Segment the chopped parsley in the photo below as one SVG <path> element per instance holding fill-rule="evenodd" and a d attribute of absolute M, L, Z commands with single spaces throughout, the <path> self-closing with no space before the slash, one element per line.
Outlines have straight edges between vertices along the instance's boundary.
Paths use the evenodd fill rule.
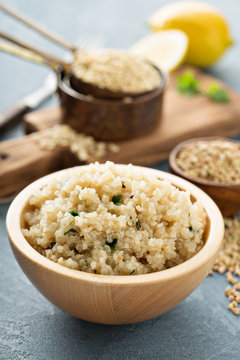
<path fill-rule="evenodd" d="M 122 188 L 126 188 L 126 187 L 122 181 Z"/>
<path fill-rule="evenodd" d="M 70 214 L 75 217 L 80 215 L 79 214 L 77 211 L 73 210 L 68 212 L 70 213 Z"/>
<path fill-rule="evenodd" d="M 69 231 L 64 232 L 64 235 L 68 234 L 69 232 L 73 233 L 77 233 L 78 232 L 74 229 L 72 228 L 68 230 Z"/>
<path fill-rule="evenodd" d="M 105 244 L 109 246 L 113 252 L 115 250 L 115 246 L 118 240 L 117 238 L 113 238 L 112 242 L 110 244 L 107 240 Z"/>
<path fill-rule="evenodd" d="M 138 219 L 135 225 L 136 225 L 137 230 L 140 230 L 141 228 L 141 224 L 139 219 Z"/>
<path fill-rule="evenodd" d="M 161 178 L 157 177 L 157 180 L 161 180 Z"/>
<path fill-rule="evenodd" d="M 191 226 L 188 227 L 189 231 L 193 231 L 193 227 Z"/>
<path fill-rule="evenodd" d="M 133 274 L 136 270 L 137 269 L 133 269 L 130 273 L 131 274 Z"/>
<path fill-rule="evenodd" d="M 210 84 L 207 90 L 206 95 L 207 97 L 216 102 L 221 102 L 225 103 L 230 101 L 229 97 L 226 91 L 217 84 L 215 83 L 211 83 L 213 84 Z"/>
<path fill-rule="evenodd" d="M 189 97 L 191 97 L 199 93 L 200 93 L 199 85 L 199 81 L 194 75 L 192 71 L 186 71 L 184 74 L 177 77 L 177 89 L 179 93 L 187 95 Z"/>
<path fill-rule="evenodd" d="M 122 195 L 120 194 L 116 195 L 112 197 L 112 202 L 116 205 L 121 205 L 122 204 L 121 199 L 122 199 Z"/>

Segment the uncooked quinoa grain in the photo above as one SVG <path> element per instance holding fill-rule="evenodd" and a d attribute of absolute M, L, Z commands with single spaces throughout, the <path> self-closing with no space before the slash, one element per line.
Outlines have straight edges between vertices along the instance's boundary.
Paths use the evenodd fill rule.
<path fill-rule="evenodd" d="M 226 289 L 225 294 L 231 303 L 228 307 L 235 315 L 239 315 L 240 309 L 237 307 L 240 302 L 240 284 L 239 280 L 240 272 L 240 217 L 238 216 L 234 216 L 236 217 L 224 218 L 225 226 L 225 233 L 222 248 L 218 256 L 213 267 L 213 270 L 218 272 L 221 274 L 225 273 L 226 278 L 230 285 L 234 285 L 232 289 L 229 285 Z M 233 304 L 238 304 L 234 307 Z"/>
<path fill-rule="evenodd" d="M 55 147 L 60 146 L 68 147 L 72 153 L 76 154 L 79 160 L 82 161 L 88 160 L 89 156 L 93 156 L 97 158 L 103 157 L 106 153 L 107 148 L 108 150 L 114 153 L 118 152 L 120 149 L 118 145 L 112 143 L 108 145 L 103 142 L 97 142 L 93 137 L 83 134 L 79 133 L 67 125 L 56 125 L 51 128 L 47 129 L 40 134 L 36 133 L 32 134 L 33 139 L 37 142 L 42 149 L 53 150 Z"/>
<path fill-rule="evenodd" d="M 178 190 L 166 180 L 160 180 L 142 171 L 138 171 L 130 165 L 126 168 L 121 168 L 110 162 L 102 165 L 92 163 L 87 167 L 70 169 L 64 173 L 64 177 L 56 179 L 34 193 L 29 202 L 29 206 L 24 215 L 23 233 L 27 240 L 40 254 L 57 263 L 73 269 L 93 273 L 111 275 L 130 275 L 144 274 L 161 270 L 180 264 L 195 255 L 202 247 L 204 243 L 204 231 L 206 223 L 206 214 L 200 203 L 191 201 L 190 192 Z M 54 242 L 56 243 L 52 248 L 50 244 Z M 190 225 L 194 231 L 189 230 Z"/>
<path fill-rule="evenodd" d="M 188 175 L 194 178 L 219 183 L 240 183 L 240 143 L 221 139 L 217 140 L 199 141 L 188 143 L 184 147 L 178 154 L 176 160 L 177 165 Z"/>
<path fill-rule="evenodd" d="M 142 93 L 151 91 L 159 86 L 161 79 L 159 71 L 150 64 L 140 57 L 130 54 L 126 51 L 107 49 L 92 52 L 80 51 L 77 54 L 72 69 L 75 76 L 87 83 L 98 86 L 100 88 L 132 94 L 133 93 Z"/>

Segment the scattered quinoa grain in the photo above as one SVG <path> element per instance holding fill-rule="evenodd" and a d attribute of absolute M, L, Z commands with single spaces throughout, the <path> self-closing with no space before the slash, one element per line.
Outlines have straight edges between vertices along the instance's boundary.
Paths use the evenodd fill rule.
<path fill-rule="evenodd" d="M 237 305 L 238 305 L 236 301 L 232 301 L 228 306 L 228 309 L 232 310 L 232 309 L 237 307 Z"/>
<path fill-rule="evenodd" d="M 239 276 L 238 272 L 240 265 L 240 219 L 239 215 L 234 217 L 224 217 L 225 229 L 225 233 L 222 247 L 220 251 L 213 267 L 213 271 L 217 271 L 221 274 L 228 270 L 226 276 L 230 279 L 232 278 L 231 274 Z M 235 285 L 237 281 L 234 280 Z"/>
<path fill-rule="evenodd" d="M 226 278 L 230 285 L 234 285 L 232 289 L 229 285 L 226 289 L 225 294 L 231 303 L 229 304 L 228 309 L 232 310 L 235 315 L 239 315 L 240 309 L 237 307 L 240 302 L 240 292 L 237 290 L 240 290 L 240 283 L 237 278 L 232 275 L 239 276 L 240 258 L 240 219 L 239 215 L 234 217 L 228 217 L 224 218 L 225 228 L 225 233 L 222 247 L 217 258 L 213 267 L 213 270 L 218 272 L 220 274 L 226 273 Z"/>
<path fill-rule="evenodd" d="M 227 281 L 232 284 L 233 284 L 233 285 L 237 283 L 237 279 L 233 277 L 231 272 L 229 270 L 226 274 Z"/>
<path fill-rule="evenodd" d="M 112 143 L 111 142 L 108 146 L 109 150 L 113 153 L 116 153 L 120 151 L 120 149 L 119 145 Z"/>
<path fill-rule="evenodd" d="M 232 313 L 235 315 L 239 315 L 240 313 L 240 308 L 235 307 L 232 309 Z"/>
<path fill-rule="evenodd" d="M 35 133 L 31 135 L 34 140 L 38 143 L 41 149 L 52 150 L 56 147 L 60 146 L 69 148 L 71 152 L 77 156 L 80 161 L 86 161 L 91 156 L 98 158 L 102 157 L 106 154 L 107 148 L 111 152 L 115 153 L 120 151 L 120 147 L 116 144 L 107 144 L 103 142 L 97 142 L 93 137 L 85 135 L 86 134 L 79 133 L 67 125 L 54 125 L 53 127 L 45 130 L 41 132 L 41 135 Z"/>
<path fill-rule="evenodd" d="M 240 282 L 238 282 L 238 283 L 234 285 L 234 289 L 236 290 L 240 290 Z"/>

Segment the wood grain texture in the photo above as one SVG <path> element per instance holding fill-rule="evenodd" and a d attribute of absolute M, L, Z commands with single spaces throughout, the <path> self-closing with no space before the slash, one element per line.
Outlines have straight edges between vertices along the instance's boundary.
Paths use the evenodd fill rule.
<path fill-rule="evenodd" d="M 176 146 L 171 152 L 169 156 L 169 167 L 172 173 L 185 179 L 189 181 L 197 186 L 207 193 L 216 203 L 219 207 L 224 217 L 225 216 L 233 216 L 238 214 L 240 210 L 240 183 L 230 184 L 219 184 L 194 178 L 185 173 L 177 164 L 176 158 L 178 157 L 178 154 L 183 147 L 197 139 L 193 140 L 185 141 Z M 221 137 L 203 137 L 196 140 L 201 141 L 209 141 L 217 139 L 225 139 Z M 239 141 L 235 140 L 231 140 L 231 141 L 239 143 Z M 230 138 L 225 140 L 230 141 Z"/>
<path fill-rule="evenodd" d="M 182 179 L 158 170 L 135 167 L 136 172 L 141 171 L 163 179 L 167 179 L 181 189 L 189 190 L 192 196 L 202 204 L 208 216 L 208 225 L 206 232 L 205 244 L 198 254 L 191 259 L 170 269 L 145 275 L 112 276 L 92 274 L 70 269 L 55 263 L 41 255 L 31 247 L 24 237 L 21 231 L 21 221 L 23 212 L 27 202 L 33 192 L 61 174 L 65 174 L 63 169 L 60 173 L 52 174 L 38 180 L 23 190 L 14 200 L 10 207 L 7 217 L 7 228 L 11 246 L 15 256 L 20 266 L 30 280 L 47 299 L 63 310 L 76 317 L 89 321 L 107 324 L 119 324 L 134 323 L 155 317 L 173 308 L 183 300 L 197 287 L 210 271 L 221 245 L 224 231 L 223 219 L 219 210 L 212 200 L 198 188 Z"/>

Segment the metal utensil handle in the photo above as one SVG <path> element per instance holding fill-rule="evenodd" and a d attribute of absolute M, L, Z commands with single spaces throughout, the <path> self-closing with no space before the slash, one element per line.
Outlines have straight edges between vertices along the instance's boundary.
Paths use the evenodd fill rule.
<path fill-rule="evenodd" d="M 39 33 L 43 35 L 61 46 L 73 52 L 74 52 L 78 49 L 77 48 L 66 40 L 61 37 L 48 29 L 47 29 L 41 25 L 37 24 L 36 22 L 31 20 L 25 16 L 21 14 L 1 3 L 0 4 L 0 9 L 9 15 L 13 17 L 19 21 L 30 27 Z"/>

